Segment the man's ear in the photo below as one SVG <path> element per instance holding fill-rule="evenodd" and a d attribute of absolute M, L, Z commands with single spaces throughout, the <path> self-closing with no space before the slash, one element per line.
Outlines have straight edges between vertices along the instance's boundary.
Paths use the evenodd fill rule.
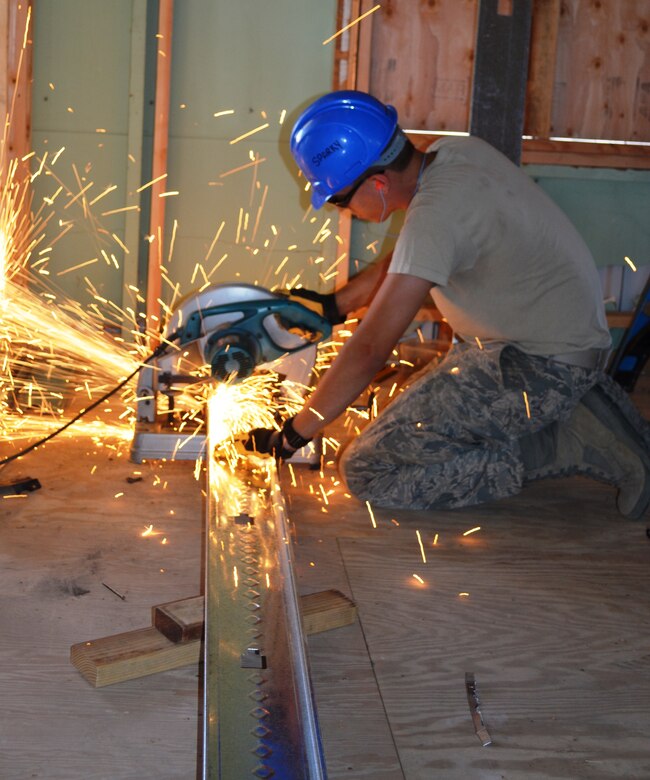
<path fill-rule="evenodd" d="M 385 192 L 388 188 L 388 179 L 386 175 L 381 173 L 373 175 L 374 185 L 375 189 L 380 192 Z"/>

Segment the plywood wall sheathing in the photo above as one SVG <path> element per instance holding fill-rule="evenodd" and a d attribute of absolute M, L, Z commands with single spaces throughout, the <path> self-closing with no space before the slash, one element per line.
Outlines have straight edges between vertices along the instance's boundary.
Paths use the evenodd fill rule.
<path fill-rule="evenodd" d="M 388 0 L 374 18 L 371 61 L 370 90 L 374 95 L 397 108 L 402 126 L 412 129 L 467 131 L 468 126 L 478 4 L 478 0 L 441 0 L 425 3 L 400 2 Z"/>
<path fill-rule="evenodd" d="M 524 133 L 535 140 L 524 142 L 523 161 L 540 163 L 650 169 L 650 154 L 647 147 L 578 144 L 579 139 L 650 142 L 650 0 L 534 0 L 526 111 Z M 373 18 L 370 43 L 360 39 L 358 57 L 360 61 L 370 52 L 368 92 L 397 107 L 403 127 L 419 131 L 469 131 L 472 78 L 479 0 L 428 0 L 416 3 L 386 0 Z M 549 139 L 557 137 L 576 138 L 576 142 L 563 145 Z M 506 12 L 512 3 L 499 2 L 499 12 Z M 357 81 L 358 89 L 367 88 Z"/>
<path fill-rule="evenodd" d="M 650 141 L 650 0 L 562 0 L 560 13 L 558 37 L 558 52 L 555 75 L 551 135 L 563 137 L 640 141 Z"/>

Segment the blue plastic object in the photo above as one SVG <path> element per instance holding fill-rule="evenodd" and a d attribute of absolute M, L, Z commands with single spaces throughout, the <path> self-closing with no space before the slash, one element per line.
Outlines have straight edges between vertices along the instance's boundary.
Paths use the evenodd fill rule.
<path fill-rule="evenodd" d="M 633 391 L 637 380 L 642 373 L 650 355 L 650 278 L 649 278 L 637 305 L 630 325 L 626 330 L 614 354 L 609 367 L 608 372 L 628 393 Z"/>
<path fill-rule="evenodd" d="M 217 315 L 232 314 L 237 316 L 236 321 L 216 329 L 207 339 L 204 349 L 204 359 L 210 364 L 212 376 L 221 382 L 228 379 L 239 381 L 248 377 L 257 366 L 299 351 L 328 337 L 332 329 L 330 323 L 311 309 L 284 296 L 211 306 L 192 313 L 182 327 L 166 339 L 181 347 L 199 339 L 203 334 L 203 323 L 205 319 Z"/>
<path fill-rule="evenodd" d="M 351 185 L 370 169 L 380 170 L 390 164 L 404 147 L 407 140 L 398 125 L 396 109 L 363 92 L 350 90 L 343 90 L 330 93 L 318 99 L 307 108 L 298 119 L 292 131 L 290 148 L 293 156 L 312 187 L 311 203 L 318 210 L 333 195 Z"/>

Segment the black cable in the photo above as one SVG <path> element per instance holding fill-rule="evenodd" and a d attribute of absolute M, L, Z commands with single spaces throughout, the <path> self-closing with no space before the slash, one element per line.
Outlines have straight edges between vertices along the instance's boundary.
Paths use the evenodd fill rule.
<path fill-rule="evenodd" d="M 42 445 L 61 433 L 121 389 L 140 371 L 143 366 L 161 353 L 163 345 L 161 345 L 128 376 L 112 389 L 94 402 L 89 406 L 81 411 L 74 417 L 58 429 L 47 436 L 12 455 L 0 460 L 0 467 L 1 467 L 16 459 L 25 455 Z"/>

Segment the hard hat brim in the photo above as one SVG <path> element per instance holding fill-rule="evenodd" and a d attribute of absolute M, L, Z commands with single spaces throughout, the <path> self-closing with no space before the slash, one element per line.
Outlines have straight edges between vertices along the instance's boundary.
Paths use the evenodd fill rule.
<path fill-rule="evenodd" d="M 319 210 L 327 202 L 329 195 L 324 195 L 312 189 L 311 202 L 312 206 L 315 210 Z"/>

